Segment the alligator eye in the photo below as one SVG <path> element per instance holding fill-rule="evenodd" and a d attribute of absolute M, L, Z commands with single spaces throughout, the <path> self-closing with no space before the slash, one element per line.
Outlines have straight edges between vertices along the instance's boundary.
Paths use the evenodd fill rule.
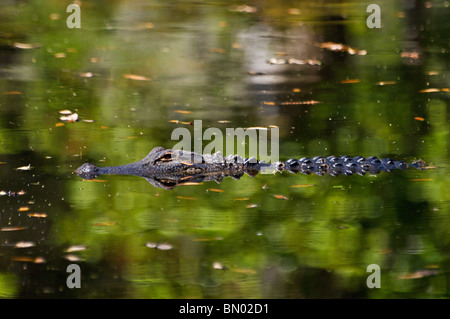
<path fill-rule="evenodd" d="M 174 155 L 170 152 L 168 152 L 164 154 L 157 159 L 157 161 L 164 162 L 169 162 L 173 160 L 173 156 L 171 155 Z"/>

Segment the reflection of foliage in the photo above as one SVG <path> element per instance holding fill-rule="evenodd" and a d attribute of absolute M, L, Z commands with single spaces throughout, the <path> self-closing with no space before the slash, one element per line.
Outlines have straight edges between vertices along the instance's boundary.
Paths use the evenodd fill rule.
<path fill-rule="evenodd" d="M 35 152 L 52 157 L 66 175 L 82 162 L 90 160 L 103 165 L 115 165 L 139 160 L 155 145 L 171 147 L 170 133 L 177 125 L 168 121 L 202 119 L 205 127 L 239 127 L 276 125 L 280 127 L 281 158 L 334 154 L 393 155 L 410 159 L 418 157 L 439 166 L 438 170 L 398 172 L 376 176 L 330 177 L 280 175 L 224 180 L 220 186 L 224 193 L 208 191 L 214 184 L 178 188 L 170 193 L 154 189 L 145 181 L 134 177 L 108 177 L 107 182 L 83 182 L 76 178 L 66 182 L 66 196 L 74 208 L 69 214 L 61 213 L 54 221 L 56 245 L 83 244 L 89 248 L 81 254 L 88 264 L 99 265 L 106 260 L 121 269 L 121 275 L 130 282 L 133 297 L 302 297 L 315 295 L 298 284 L 307 284 L 308 277 L 328 279 L 321 284 L 333 293 L 326 296 L 426 297 L 425 287 L 431 287 L 437 296 L 446 294 L 439 278 L 398 279 L 400 275 L 429 267 L 444 268 L 448 262 L 448 168 L 441 165 L 448 162 L 448 92 L 420 93 L 430 81 L 434 87 L 443 87 L 446 58 L 441 52 L 439 41 L 418 40 L 418 45 L 428 52 L 428 58 L 410 67 L 400 55 L 400 42 L 408 32 L 408 20 L 383 14 L 385 28 L 376 31 L 365 28 L 363 6 L 330 6 L 325 13 L 305 3 L 259 1 L 257 13 L 239 13 L 220 5 L 147 8 L 145 15 L 135 8 L 98 2 L 82 9 L 82 28 L 76 31 L 65 28 L 65 7 L 53 1 L 19 8 L 20 24 L 6 19 L 0 22 L 16 41 L 40 44 L 40 48 L 15 52 L 10 66 L 12 80 L 0 78 L 0 92 L 18 91 L 22 94 L 0 94 L 1 154 L 13 154 L 32 148 Z M 283 79 L 279 83 L 261 84 L 248 75 L 248 69 L 255 66 L 254 60 L 263 61 L 284 50 L 300 59 L 321 59 L 323 66 L 270 66 L 269 71 Z M 367 56 L 354 56 L 321 50 L 308 42 L 339 41 L 368 51 Z M 365 289 L 366 266 L 373 263 L 380 264 L 383 274 L 382 291 Z M 95 123 L 77 122 L 56 126 L 61 108 L 76 111 L 83 118 L 96 119 Z M 269 105 L 260 101 L 286 101 L 312 98 L 321 102 L 314 105 Z M 172 251 L 157 251 L 144 246 L 147 241 L 167 241 L 175 247 Z M 446 28 L 433 26 L 434 37 L 448 39 Z M 385 2 L 382 9 L 396 11 L 395 2 Z M 333 22 L 331 28 L 319 22 L 326 15 Z M 318 185 L 310 188 L 290 188 L 299 183 Z M 344 12 L 352 18 L 347 24 L 338 19 Z M 439 12 L 430 10 L 425 16 L 441 19 Z M 225 270 L 212 269 L 213 262 L 223 263 Z M 54 166 L 39 168 L 54 175 Z M 61 18 L 53 20 L 48 16 L 58 12 Z M 254 44 L 266 49 L 262 53 L 254 49 Z M 275 194 L 285 195 L 289 200 L 274 198 Z M 123 73 L 143 76 L 124 78 Z M 174 113 L 181 108 L 192 113 Z M 412 181 L 408 179 L 433 179 L 429 181 Z M 354 83 L 340 81 L 357 78 Z M 390 85 L 376 85 L 384 80 Z M 265 37 L 275 32 L 277 37 Z"/>
<path fill-rule="evenodd" d="M 0 298 L 13 298 L 17 296 L 18 288 L 17 282 L 17 278 L 12 274 L 8 273 L 0 273 Z"/>

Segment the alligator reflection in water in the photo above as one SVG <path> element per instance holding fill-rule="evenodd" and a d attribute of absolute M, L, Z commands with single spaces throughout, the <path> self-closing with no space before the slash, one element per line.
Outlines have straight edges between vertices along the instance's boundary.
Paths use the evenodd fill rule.
<path fill-rule="evenodd" d="M 86 163 L 79 167 L 75 172 L 81 177 L 87 180 L 93 179 L 103 174 L 124 175 L 133 175 L 143 177 L 154 186 L 166 189 L 171 189 L 178 185 L 190 183 L 198 183 L 204 181 L 215 181 L 219 183 L 225 177 L 230 177 L 238 179 L 245 173 L 250 176 L 256 176 L 259 172 L 269 170 L 281 172 L 285 170 L 294 173 L 312 174 L 323 175 L 328 174 L 333 176 L 358 174 L 363 176 L 367 173 L 377 174 L 383 171 L 389 172 L 396 169 L 406 169 L 408 165 L 402 161 L 397 161 L 390 159 L 379 159 L 375 157 L 366 157 L 335 156 L 294 159 L 290 159 L 285 162 L 268 163 L 258 162 L 255 158 L 243 159 L 235 154 L 225 157 L 219 152 L 214 154 L 200 154 L 178 150 L 166 149 L 162 147 L 155 147 L 146 157 L 137 162 L 120 166 L 98 167 L 94 164 Z M 424 162 L 419 161 L 410 164 L 409 166 L 419 169 L 424 168 Z"/>

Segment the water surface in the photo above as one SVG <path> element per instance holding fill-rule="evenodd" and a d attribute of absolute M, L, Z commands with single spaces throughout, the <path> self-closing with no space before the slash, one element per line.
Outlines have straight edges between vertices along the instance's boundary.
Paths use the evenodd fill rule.
<path fill-rule="evenodd" d="M 0 191 L 0 296 L 10 298 L 447 298 L 449 293 L 450 232 L 449 205 L 449 79 L 448 2 L 425 2 L 381 1 L 382 29 L 369 29 L 366 24 L 368 2 L 254 1 L 246 7 L 241 2 L 87 1 L 81 5 L 82 22 L 81 29 L 67 29 L 64 3 L 28 1 L 19 5 L 2 4 L 0 10 Z M 193 131 L 192 121 L 201 119 L 203 128 L 279 127 L 280 159 L 333 154 L 390 157 L 407 161 L 422 159 L 435 169 L 398 171 L 371 176 L 310 176 L 289 174 L 263 175 L 178 187 L 170 191 L 154 188 L 142 178 L 131 176 L 103 176 L 94 181 L 84 181 L 72 172 L 85 161 L 101 166 L 125 164 L 142 159 L 154 146 L 172 147 L 171 132 L 181 126 Z M 80 265 L 82 287 L 71 289 L 66 286 L 68 264 Z M 373 264 L 380 265 L 382 287 L 371 289 L 367 287 L 367 266 Z M 70 110 L 82 119 L 73 123 L 61 121 L 60 110 Z M 331 51 L 328 42 L 346 45 L 347 50 Z M 278 64 L 293 59 L 310 62 Z"/>

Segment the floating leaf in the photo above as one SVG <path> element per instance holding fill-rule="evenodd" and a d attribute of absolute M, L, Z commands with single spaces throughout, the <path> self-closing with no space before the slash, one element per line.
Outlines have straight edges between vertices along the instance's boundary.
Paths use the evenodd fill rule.
<path fill-rule="evenodd" d="M 184 114 L 188 114 L 193 113 L 191 111 L 181 110 L 176 110 L 173 112 Z"/>
<path fill-rule="evenodd" d="M 250 75 L 265 75 L 267 74 L 263 72 L 259 72 L 250 70 L 246 72 Z"/>
<path fill-rule="evenodd" d="M 29 166 L 23 166 L 16 168 L 16 170 L 20 170 L 24 171 L 27 170 L 31 170 L 31 164 L 27 165 Z"/>
<path fill-rule="evenodd" d="M 437 274 L 437 271 L 435 270 L 421 270 L 411 273 L 403 274 L 398 276 L 398 279 L 417 279 L 429 276 L 433 276 Z"/>
<path fill-rule="evenodd" d="M 423 121 L 426 120 L 422 117 L 414 117 L 415 120 L 419 121 Z"/>
<path fill-rule="evenodd" d="M 332 51 L 339 52 L 346 52 L 352 55 L 366 55 L 368 51 L 364 50 L 361 50 L 354 48 L 348 46 L 340 43 L 330 42 L 326 42 L 322 43 L 316 44 L 316 46 Z"/>
<path fill-rule="evenodd" d="M 71 254 L 67 255 L 65 255 L 64 258 L 68 260 L 74 262 L 79 261 L 82 259 L 79 256 Z"/>
<path fill-rule="evenodd" d="M 173 246 L 167 243 L 159 243 L 147 242 L 146 245 L 147 247 L 156 249 L 161 250 L 170 250 L 174 247 Z"/>
<path fill-rule="evenodd" d="M 112 221 L 107 221 L 105 222 L 100 222 L 92 224 L 95 226 L 111 226 L 116 224 L 116 222 Z"/>
<path fill-rule="evenodd" d="M 78 115 L 77 113 L 73 113 L 73 114 L 61 116 L 60 119 L 61 121 L 70 122 L 74 122 L 80 120 L 78 119 Z"/>
<path fill-rule="evenodd" d="M 419 59 L 420 55 L 419 52 L 403 52 L 399 55 L 403 58 L 409 58 L 413 60 L 415 60 Z"/>
<path fill-rule="evenodd" d="M 29 207 L 25 206 L 21 207 L 17 210 L 20 212 L 28 211 L 29 209 Z"/>
<path fill-rule="evenodd" d="M 60 127 L 66 125 L 64 123 L 58 122 L 59 123 L 55 123 L 56 128 L 57 127 Z"/>
<path fill-rule="evenodd" d="M 214 262 L 213 265 L 213 269 L 221 270 L 225 270 L 226 268 L 222 263 L 218 262 Z"/>
<path fill-rule="evenodd" d="M 292 101 L 280 102 L 279 105 L 314 105 L 320 103 L 319 101 L 313 100 L 310 100 L 306 101 Z"/>
<path fill-rule="evenodd" d="M 217 189 L 212 188 L 208 189 L 209 191 L 214 192 L 223 192 L 225 191 L 221 189 Z"/>
<path fill-rule="evenodd" d="M 87 247 L 84 245 L 73 245 L 69 247 L 63 252 L 73 252 L 86 250 Z"/>
<path fill-rule="evenodd" d="M 283 195 L 281 195 L 277 194 L 273 196 L 278 199 L 288 200 L 288 197 L 287 197 Z"/>
<path fill-rule="evenodd" d="M 260 206 L 257 204 L 249 204 L 251 205 L 247 205 L 246 208 L 255 208 Z"/>
<path fill-rule="evenodd" d="M 95 75 L 91 72 L 80 72 L 82 73 L 77 73 L 78 76 L 85 78 L 90 78 L 94 76 Z"/>
<path fill-rule="evenodd" d="M 419 93 L 431 93 L 440 92 L 440 89 L 436 88 L 431 88 L 427 89 L 424 89 L 419 91 Z"/>
<path fill-rule="evenodd" d="M 145 76 L 132 74 L 123 74 L 122 76 L 127 79 L 135 80 L 140 81 L 149 81 L 152 79 L 150 78 Z"/>
<path fill-rule="evenodd" d="M 343 80 L 339 82 L 341 83 L 345 83 L 343 84 L 352 83 L 358 83 L 361 81 L 358 79 L 346 79 L 348 80 Z"/>
<path fill-rule="evenodd" d="M 382 86 L 387 85 L 391 85 L 396 84 L 396 81 L 379 81 L 381 82 L 377 82 L 376 85 Z"/>
<path fill-rule="evenodd" d="M 23 230 L 26 228 L 24 227 L 2 227 L 0 230 L 1 231 L 14 231 Z"/>
<path fill-rule="evenodd" d="M 70 110 L 61 110 L 57 112 L 60 114 L 63 115 L 71 115 L 73 112 Z"/>
<path fill-rule="evenodd" d="M 300 9 L 296 8 L 289 8 L 287 11 L 288 14 L 293 15 L 300 15 L 301 13 Z"/>
<path fill-rule="evenodd" d="M 37 245 L 33 242 L 29 241 L 20 241 L 14 244 L 15 249 L 16 248 L 27 248 L 36 246 Z"/>
<path fill-rule="evenodd" d="M 58 53 L 54 54 L 54 57 L 57 58 L 65 58 L 67 56 L 66 53 L 60 52 L 62 53 Z"/>
<path fill-rule="evenodd" d="M 9 95 L 19 95 L 23 93 L 19 91 L 7 91 L 2 94 Z"/>
<path fill-rule="evenodd" d="M 45 258 L 41 257 L 35 257 L 35 258 L 27 256 L 14 256 L 10 259 L 14 261 L 31 262 L 40 264 L 41 263 L 45 263 Z"/>
<path fill-rule="evenodd" d="M 297 188 L 310 187 L 314 187 L 317 185 L 311 184 L 295 184 L 297 185 L 292 185 L 289 187 L 293 188 Z"/>
<path fill-rule="evenodd" d="M 198 199 L 193 197 L 178 196 L 176 197 L 179 199 L 194 200 Z"/>
<path fill-rule="evenodd" d="M 249 13 L 253 13 L 257 12 L 257 8 L 252 6 L 244 5 L 239 5 L 232 8 L 231 11 L 240 12 Z"/>
<path fill-rule="evenodd" d="M 33 49 L 38 48 L 42 45 L 38 44 L 36 44 L 22 43 L 16 42 L 12 45 L 15 47 L 21 49 Z"/>
<path fill-rule="evenodd" d="M 30 214 L 26 214 L 30 217 L 43 218 L 47 217 L 47 214 L 43 213 L 28 213 Z"/>

